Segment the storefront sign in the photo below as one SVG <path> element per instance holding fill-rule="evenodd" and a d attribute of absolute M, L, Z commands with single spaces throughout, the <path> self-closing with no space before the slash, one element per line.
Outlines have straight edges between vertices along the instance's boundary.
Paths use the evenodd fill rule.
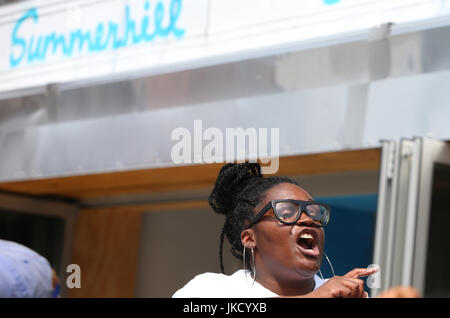
<path fill-rule="evenodd" d="M 337 37 L 346 33 L 365 30 L 387 22 L 397 24 L 450 15 L 450 1 L 446 0 L 289 0 L 76 0 L 69 1 L 47 0 L 31 0 L 0 6 L 0 93 L 17 89 L 41 86 L 52 83 L 65 83 L 100 78 L 110 79 L 125 74 L 133 76 L 133 72 L 164 72 L 195 67 L 205 64 L 220 63 L 257 55 L 264 50 L 289 46 L 313 40 Z"/>
<path fill-rule="evenodd" d="M 94 30 L 80 28 L 68 29 L 63 32 L 53 31 L 49 33 L 40 33 L 40 18 L 38 8 L 29 9 L 15 24 L 12 31 L 11 38 L 10 67 L 12 68 L 35 62 L 45 62 L 50 55 L 62 55 L 66 57 L 72 57 L 85 52 L 89 54 L 96 52 L 100 52 L 110 49 L 114 50 L 132 45 L 152 42 L 158 38 L 163 39 L 172 36 L 178 39 L 183 38 L 184 29 L 179 29 L 176 25 L 181 12 L 181 0 L 171 0 L 169 7 L 166 11 L 162 2 L 157 2 L 152 13 L 149 1 L 146 1 L 142 9 L 144 13 L 138 21 L 132 17 L 130 5 L 125 5 L 125 18 L 122 26 L 121 21 L 110 20 L 97 22 Z M 23 32 L 27 24 L 31 25 L 36 32 Z M 164 26 L 163 21 L 168 14 L 169 23 Z"/>

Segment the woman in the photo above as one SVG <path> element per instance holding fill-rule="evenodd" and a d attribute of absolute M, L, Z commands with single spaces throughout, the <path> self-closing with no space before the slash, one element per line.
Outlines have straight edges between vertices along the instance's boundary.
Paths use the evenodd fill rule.
<path fill-rule="evenodd" d="M 225 164 L 221 170 L 209 198 L 209 203 L 216 213 L 223 214 L 226 218 L 220 239 L 220 261 L 222 274 L 208 273 L 198 275 L 186 285 L 175 293 L 172 297 L 367 297 L 361 277 L 373 274 L 377 269 L 355 269 L 343 276 L 336 276 L 324 281 L 316 275 L 321 267 L 325 238 L 323 227 L 329 222 L 330 210 L 328 206 L 315 201 L 311 196 L 294 181 L 285 177 L 274 176 L 263 178 L 260 165 L 256 163 Z M 224 275 L 222 256 L 223 245 L 225 235 L 231 245 L 231 253 L 244 262 L 244 268 L 231 275 Z"/>

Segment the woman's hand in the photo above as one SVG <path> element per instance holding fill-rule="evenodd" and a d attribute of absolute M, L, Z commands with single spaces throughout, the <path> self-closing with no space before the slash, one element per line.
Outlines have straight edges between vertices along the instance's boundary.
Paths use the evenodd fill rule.
<path fill-rule="evenodd" d="M 335 276 L 331 278 L 325 283 L 320 287 L 312 292 L 303 297 L 326 298 L 365 298 L 369 296 L 364 290 L 364 281 L 358 278 L 373 274 L 378 271 L 378 268 L 356 268 L 342 276 Z"/>

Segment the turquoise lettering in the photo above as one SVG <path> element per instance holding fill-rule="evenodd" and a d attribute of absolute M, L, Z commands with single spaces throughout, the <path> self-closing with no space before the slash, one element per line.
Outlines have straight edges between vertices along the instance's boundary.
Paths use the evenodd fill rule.
<path fill-rule="evenodd" d="M 154 32 L 155 34 L 159 34 L 160 36 L 165 37 L 169 34 L 169 31 L 170 25 L 168 29 L 163 28 L 161 24 L 162 24 L 164 16 L 164 9 L 163 4 L 159 2 L 156 6 L 154 16 L 154 22 L 155 28 Z"/>
<path fill-rule="evenodd" d="M 155 33 L 149 34 L 148 33 L 149 24 L 150 22 L 148 16 L 146 15 L 143 19 L 141 25 L 141 37 L 145 40 L 143 41 L 149 42 L 153 40 L 155 36 Z M 146 12 L 148 11 L 150 6 L 148 1 L 146 1 L 144 8 Z"/>
<path fill-rule="evenodd" d="M 39 36 L 36 38 L 33 36 L 28 47 L 27 62 L 32 63 L 30 62 L 37 61 L 35 60 L 40 61 L 44 60 L 45 56 L 42 46 L 42 36 Z M 33 50 L 33 45 L 35 41 L 37 43 L 36 44 Z"/>
<path fill-rule="evenodd" d="M 126 40 L 125 41 L 128 45 L 129 41 L 129 37 L 131 33 L 131 43 L 133 44 L 137 44 L 141 42 L 143 37 L 142 38 L 142 33 L 139 37 L 137 34 L 136 26 L 136 22 L 131 18 L 130 14 L 130 10 L 128 6 L 127 5 L 126 12 L 126 27 L 125 36 Z"/>
<path fill-rule="evenodd" d="M 54 32 L 46 36 L 43 49 L 43 52 L 47 52 L 48 48 L 51 47 L 52 49 L 52 54 L 56 54 L 57 52 L 58 47 L 61 47 L 61 52 L 62 50 L 63 54 L 68 55 L 68 50 L 66 44 L 65 38 L 62 34 L 58 35 Z"/>
<path fill-rule="evenodd" d="M 35 24 L 38 20 L 38 15 L 37 10 L 38 9 L 35 8 L 28 10 L 17 22 L 13 29 L 12 34 L 12 40 L 11 38 L 13 49 L 15 45 L 16 46 L 21 46 L 21 52 L 18 58 L 15 58 L 13 52 L 11 52 L 10 57 L 10 67 L 14 67 L 18 66 L 24 57 L 26 53 L 27 49 L 26 41 L 22 38 L 18 38 L 17 34 L 19 29 L 23 22 L 29 18 L 33 18 Z"/>
<path fill-rule="evenodd" d="M 181 0 L 172 0 L 170 6 L 170 24 L 168 29 L 173 33 L 175 37 L 180 38 L 184 35 L 184 30 L 180 29 L 178 29 L 175 25 L 178 19 L 181 12 L 182 3 Z"/>
<path fill-rule="evenodd" d="M 55 32 L 47 34 L 34 34 L 27 37 L 19 33 L 23 24 L 27 19 L 32 19 L 34 23 L 38 23 L 39 17 L 37 8 L 30 9 L 17 21 L 12 30 L 11 39 L 10 67 L 14 68 L 24 63 L 43 62 L 50 55 L 55 55 L 59 53 L 66 57 L 70 57 L 78 53 L 85 53 L 100 52 L 109 49 L 114 50 L 131 45 L 137 45 L 142 42 L 150 42 L 158 38 L 165 38 L 171 35 L 178 39 L 184 36 L 185 30 L 177 26 L 182 7 L 182 0 L 172 0 L 166 11 L 161 0 L 154 5 L 153 22 L 150 17 L 150 4 L 148 0 L 144 4 L 144 13 L 140 22 L 132 18 L 130 5 L 125 5 L 125 18 L 123 26 L 114 21 L 101 22 L 97 23 L 95 30 L 86 30 L 80 29 L 70 30 L 67 35 Z M 168 14 L 169 22 L 167 26 L 162 26 L 166 14 Z M 123 36 L 119 34 L 119 30 L 124 30 Z M 152 22 L 154 30 L 150 30 Z"/>
<path fill-rule="evenodd" d="M 109 22 L 109 28 L 108 39 L 108 43 L 112 38 L 112 47 L 113 49 L 117 49 L 121 47 L 125 46 L 125 43 L 118 38 L 118 26 L 117 24 L 113 22 Z"/>
<path fill-rule="evenodd" d="M 340 0 L 323 0 L 323 3 L 326 5 L 332 5 L 336 4 L 340 2 Z"/>
<path fill-rule="evenodd" d="M 106 40 L 103 44 L 102 41 L 103 37 L 104 27 L 102 23 L 99 23 L 96 28 L 95 39 L 95 43 L 93 46 L 93 51 L 101 51 L 106 49 L 108 44 L 108 43 Z"/>
<path fill-rule="evenodd" d="M 150 10 L 150 4 L 147 0 L 144 5 L 144 11 L 145 13 L 140 22 L 140 32 L 137 28 L 138 24 L 131 16 L 131 10 L 129 5 L 125 5 L 125 23 L 123 27 L 124 33 L 121 40 L 118 33 L 119 26 L 116 22 L 112 21 L 98 23 L 93 34 L 88 30 L 82 30 L 80 29 L 69 31 L 70 38 L 66 38 L 66 35 L 53 32 L 46 35 L 31 35 L 28 39 L 20 35 L 20 28 L 27 19 L 31 19 L 36 24 L 39 19 L 37 7 L 29 10 L 17 21 L 12 30 L 11 37 L 10 68 L 17 67 L 22 64 L 24 60 L 29 63 L 36 61 L 44 61 L 49 53 L 56 55 L 59 49 L 64 56 L 69 57 L 76 53 L 81 53 L 84 51 L 89 53 L 105 51 L 109 48 L 114 50 L 131 45 L 136 45 L 142 42 L 152 42 L 156 37 L 165 38 L 171 35 L 178 39 L 182 38 L 185 34 L 185 30 L 177 26 L 182 9 L 182 0 L 171 0 L 168 10 L 164 10 L 164 5 L 160 0 L 154 7 L 153 21 L 149 18 Z M 322 0 L 324 5 L 333 5 L 342 1 L 340 0 Z M 166 27 L 162 26 L 166 12 L 168 12 L 169 18 L 169 23 Z M 149 31 L 151 22 L 153 22 L 153 32 Z M 78 46 L 74 45 L 78 42 Z"/>
<path fill-rule="evenodd" d="M 67 53 L 68 57 L 73 55 L 74 47 L 75 43 L 78 42 L 78 52 L 82 52 L 85 46 L 85 43 L 87 43 L 87 48 L 88 52 L 93 51 L 95 45 L 93 40 L 92 39 L 91 32 L 89 31 L 76 30 L 71 32 L 69 49 Z"/>

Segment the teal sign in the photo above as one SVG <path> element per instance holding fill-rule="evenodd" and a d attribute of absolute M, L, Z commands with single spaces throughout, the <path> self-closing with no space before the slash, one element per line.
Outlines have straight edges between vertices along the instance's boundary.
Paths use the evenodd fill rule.
<path fill-rule="evenodd" d="M 10 68 L 14 68 L 22 65 L 39 62 L 45 62 L 48 57 L 59 53 L 66 57 L 71 57 L 76 54 L 99 52 L 110 50 L 115 50 L 128 46 L 151 42 L 158 38 L 166 38 L 172 36 L 178 39 L 184 37 L 185 31 L 177 26 L 182 9 L 182 0 L 172 0 L 166 9 L 161 1 L 152 6 L 149 1 L 145 2 L 142 9 L 144 13 L 138 22 L 131 17 L 131 10 L 129 5 L 125 5 L 125 19 L 122 25 L 114 21 L 99 22 L 94 30 L 74 29 L 63 34 L 58 32 L 55 25 L 55 31 L 45 34 L 24 35 L 22 31 L 23 24 L 30 23 L 37 25 L 35 30 L 39 30 L 39 13 L 37 8 L 33 8 L 27 11 L 14 25 L 11 36 Z M 170 22 L 163 25 L 165 19 Z"/>
<path fill-rule="evenodd" d="M 107 21 L 98 22 L 94 29 L 87 29 L 77 28 L 60 33 L 55 25 L 55 31 L 40 35 L 39 30 L 40 15 L 37 8 L 33 8 L 25 12 L 14 25 L 11 34 L 11 49 L 9 59 L 9 66 L 13 68 L 33 63 L 44 63 L 50 56 L 61 55 L 69 58 L 75 55 L 113 50 L 143 43 L 148 43 L 158 39 L 167 38 L 171 36 L 179 40 L 185 35 L 185 30 L 177 26 L 182 10 L 182 0 L 171 0 L 166 8 L 161 1 L 152 4 L 148 0 L 138 10 L 144 12 L 140 19 L 136 20 L 132 18 L 130 5 L 125 5 L 125 18 L 123 22 Z M 36 34 L 24 34 L 23 27 L 30 23 L 35 26 Z M 327 6 L 338 4 L 342 0 L 322 0 L 323 4 Z M 166 22 L 163 26 L 163 21 L 170 21 Z"/>

